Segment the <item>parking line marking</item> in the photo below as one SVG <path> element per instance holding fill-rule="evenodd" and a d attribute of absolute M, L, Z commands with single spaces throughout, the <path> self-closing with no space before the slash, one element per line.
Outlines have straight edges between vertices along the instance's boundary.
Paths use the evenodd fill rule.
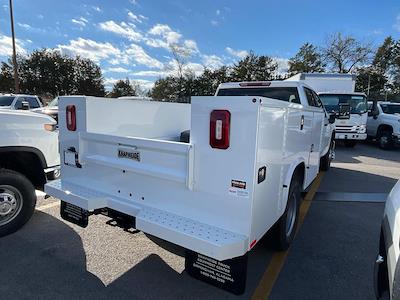
<path fill-rule="evenodd" d="M 41 211 L 43 211 L 50 208 L 58 206 L 60 204 L 57 200 L 57 202 L 52 203 L 38 207 L 36 207 L 36 210 Z"/>
<path fill-rule="evenodd" d="M 290 249 L 290 247 L 287 251 L 277 252 L 274 253 L 269 264 L 266 269 L 257 287 L 252 296 L 252 300 L 268 299 L 275 283 L 285 262 Z M 306 195 L 300 207 L 299 212 L 299 220 L 296 235 L 299 231 L 304 221 L 306 215 L 310 207 L 312 201 L 317 191 L 325 172 L 321 172 L 316 178 L 312 184 L 309 191 Z"/>

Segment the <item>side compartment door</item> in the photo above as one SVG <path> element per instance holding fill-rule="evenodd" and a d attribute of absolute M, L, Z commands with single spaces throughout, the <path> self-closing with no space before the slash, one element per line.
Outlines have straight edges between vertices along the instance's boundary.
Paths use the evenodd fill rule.
<path fill-rule="evenodd" d="M 317 100 L 314 96 L 312 90 L 304 87 L 304 91 L 306 95 L 308 102 L 310 106 L 310 111 L 306 112 L 312 115 L 312 119 L 311 138 L 309 150 L 309 157 L 307 169 L 307 183 L 310 183 L 317 175 L 319 171 L 319 166 L 321 149 L 322 145 L 322 130 L 324 118 L 323 108 L 319 107 Z"/>

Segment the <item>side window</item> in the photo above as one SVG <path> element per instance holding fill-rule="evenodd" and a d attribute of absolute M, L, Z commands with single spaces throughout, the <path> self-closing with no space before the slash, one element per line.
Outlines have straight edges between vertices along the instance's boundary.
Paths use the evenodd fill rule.
<path fill-rule="evenodd" d="M 317 94 L 313 91 L 312 92 L 313 96 L 315 100 L 315 103 L 317 107 L 323 107 L 323 106 L 322 102 Z"/>
<path fill-rule="evenodd" d="M 19 97 L 15 103 L 15 109 L 22 109 L 22 102 L 25 101 L 24 98 Z"/>
<path fill-rule="evenodd" d="M 304 89 L 307 99 L 309 105 L 312 106 L 316 106 L 314 97 L 311 90 L 307 88 L 304 87 Z"/>
<path fill-rule="evenodd" d="M 40 106 L 37 99 L 34 97 L 25 97 L 25 101 L 27 101 L 28 102 L 31 109 L 35 108 L 39 108 Z"/>

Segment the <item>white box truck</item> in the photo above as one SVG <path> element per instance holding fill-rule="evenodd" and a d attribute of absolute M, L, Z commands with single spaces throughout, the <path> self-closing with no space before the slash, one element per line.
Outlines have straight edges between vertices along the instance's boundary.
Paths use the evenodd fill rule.
<path fill-rule="evenodd" d="M 367 139 L 366 129 L 368 108 L 367 105 L 367 96 L 363 93 L 355 92 L 355 86 L 356 76 L 351 74 L 336 74 L 314 73 L 300 73 L 285 80 L 301 81 L 312 87 L 318 94 L 328 112 L 335 112 L 337 115 L 337 120 L 335 124 L 336 130 L 335 139 L 344 140 L 346 147 L 354 147 L 358 141 Z"/>
<path fill-rule="evenodd" d="M 149 101 L 114 100 L 80 96 L 60 97 L 60 147 L 62 163 L 61 179 L 46 185 L 46 193 L 62 200 L 60 213 L 64 219 L 85 227 L 91 214 L 100 213 L 122 220 L 124 224 L 186 248 L 186 269 L 193 276 L 236 293 L 244 292 L 246 273 L 246 255 L 273 225 L 278 248 L 286 249 L 294 238 L 301 195 L 316 177 L 320 169 L 328 170 L 334 146 L 332 140 L 334 119 L 327 114 L 314 91 L 302 83 L 281 81 L 221 84 L 215 96 L 193 97 L 191 104 L 184 104 Z M 312 97 L 312 106 L 307 98 Z"/>

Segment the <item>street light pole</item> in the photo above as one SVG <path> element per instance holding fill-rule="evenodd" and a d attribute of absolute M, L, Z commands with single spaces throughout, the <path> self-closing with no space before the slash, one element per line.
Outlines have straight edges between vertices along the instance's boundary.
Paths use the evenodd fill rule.
<path fill-rule="evenodd" d="M 12 38 L 13 54 L 13 59 L 12 57 L 13 63 L 14 76 L 15 88 L 15 93 L 17 93 L 18 94 L 20 92 L 19 85 L 18 68 L 16 56 L 15 34 L 14 29 L 14 24 L 13 11 L 12 0 L 9 0 L 10 13 L 11 25 Z"/>

